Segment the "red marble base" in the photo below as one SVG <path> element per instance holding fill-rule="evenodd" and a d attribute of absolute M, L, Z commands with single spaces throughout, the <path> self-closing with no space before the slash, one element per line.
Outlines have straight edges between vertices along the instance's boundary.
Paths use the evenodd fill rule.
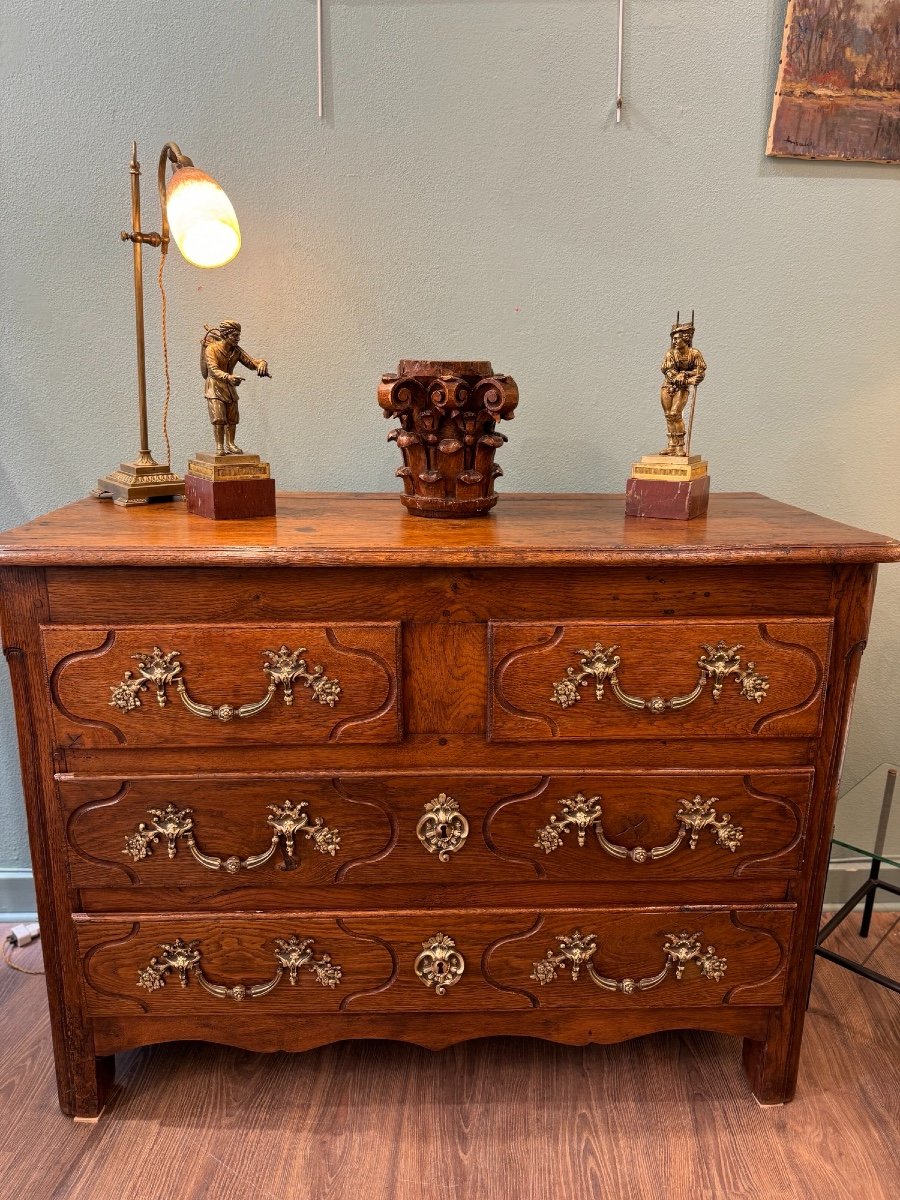
<path fill-rule="evenodd" d="M 705 515 L 708 507 L 710 484 L 709 474 L 690 481 L 656 480 L 629 478 L 626 487 L 626 516 L 637 517 L 688 520 Z"/>
<path fill-rule="evenodd" d="M 186 474 L 185 479 L 185 499 L 189 513 L 212 519 L 247 519 L 274 516 L 276 511 L 275 496 L 275 482 L 272 478 L 248 479 L 212 480 Z"/>

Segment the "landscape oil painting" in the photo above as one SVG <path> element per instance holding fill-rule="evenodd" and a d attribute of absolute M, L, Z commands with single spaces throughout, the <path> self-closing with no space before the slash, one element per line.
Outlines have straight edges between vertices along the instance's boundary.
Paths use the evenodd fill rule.
<path fill-rule="evenodd" d="M 771 156 L 890 163 L 900 162 L 900 0 L 789 0 L 767 149 Z"/>

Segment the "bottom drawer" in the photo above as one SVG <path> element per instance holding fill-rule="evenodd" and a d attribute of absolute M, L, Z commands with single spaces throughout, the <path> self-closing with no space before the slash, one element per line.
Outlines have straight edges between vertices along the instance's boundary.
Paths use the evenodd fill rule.
<path fill-rule="evenodd" d="M 260 1013 L 426 1013 L 544 1009 L 594 1009 L 707 1008 L 728 1005 L 775 1005 L 783 1000 L 794 907 L 785 905 L 752 908 L 696 907 L 633 909 L 618 908 L 357 913 L 286 912 L 278 915 L 202 916 L 175 914 L 129 921 L 118 917 L 76 917 L 87 1008 L 95 1016 L 208 1016 L 233 1013 L 235 1000 Z"/>

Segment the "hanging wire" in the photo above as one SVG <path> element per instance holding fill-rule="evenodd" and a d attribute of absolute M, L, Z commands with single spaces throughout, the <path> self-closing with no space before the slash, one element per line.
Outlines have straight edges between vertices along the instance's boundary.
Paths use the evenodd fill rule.
<path fill-rule="evenodd" d="M 317 22 L 317 85 L 318 115 L 321 121 L 324 117 L 324 79 L 323 56 L 323 0 L 317 0 L 316 18 Z"/>
<path fill-rule="evenodd" d="M 168 430 L 168 413 L 170 401 L 171 388 L 167 339 L 167 299 L 163 281 L 163 271 L 167 255 L 162 253 L 160 259 L 157 282 L 161 296 L 161 329 L 165 387 L 165 394 L 162 417 L 162 430 L 166 448 L 166 465 L 171 469 L 171 448 Z"/>
<path fill-rule="evenodd" d="M 623 104 L 622 79 L 623 51 L 624 9 L 624 0 L 619 0 L 618 9 L 617 63 L 616 123 L 620 123 Z"/>

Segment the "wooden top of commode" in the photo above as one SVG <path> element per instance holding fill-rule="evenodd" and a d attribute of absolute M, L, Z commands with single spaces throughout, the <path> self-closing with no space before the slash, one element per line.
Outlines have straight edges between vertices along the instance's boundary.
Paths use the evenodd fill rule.
<path fill-rule="evenodd" d="M 283 493 L 278 496 L 276 517 L 218 522 L 189 514 L 181 501 L 126 508 L 88 497 L 0 535 L 0 566 L 357 566 L 454 567 L 680 565 L 889 562 L 900 559 L 900 543 L 752 493 L 713 493 L 706 516 L 690 521 L 626 518 L 621 494 L 502 494 L 491 514 L 470 519 L 434 520 L 407 514 L 398 495 L 347 493 Z"/>

